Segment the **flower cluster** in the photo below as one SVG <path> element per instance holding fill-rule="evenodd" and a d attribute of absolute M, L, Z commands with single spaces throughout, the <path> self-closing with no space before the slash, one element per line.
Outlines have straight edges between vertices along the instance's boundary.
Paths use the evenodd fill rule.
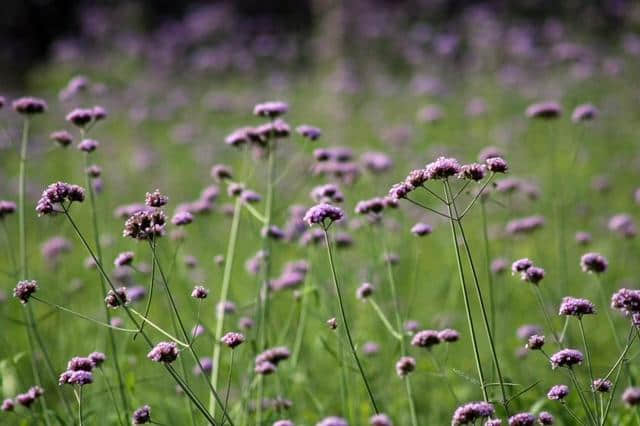
<path fill-rule="evenodd" d="M 407 356 L 403 356 L 397 361 L 396 366 L 396 372 L 399 377 L 404 377 L 415 370 L 416 362 L 414 358 Z"/>
<path fill-rule="evenodd" d="M 587 299 L 583 299 L 570 297 L 564 297 L 559 309 L 559 315 L 572 316 L 576 316 L 581 317 L 584 315 L 595 314 L 595 305 Z"/>
<path fill-rule="evenodd" d="M 230 348 L 233 349 L 241 344 L 245 341 L 245 338 L 243 334 L 235 332 L 230 332 L 226 334 L 221 338 L 221 342 Z"/>
<path fill-rule="evenodd" d="M 287 347 L 274 347 L 259 354 L 255 359 L 255 372 L 262 375 L 267 375 L 275 372 L 277 367 L 280 362 L 289 358 L 292 355 Z"/>
<path fill-rule="evenodd" d="M 85 198 L 85 189 L 79 186 L 62 182 L 57 182 L 48 186 L 43 192 L 36 206 L 36 211 L 38 212 L 39 216 L 53 214 L 60 211 L 55 209 L 55 205 L 64 205 L 65 201 L 70 204 L 74 202 L 83 202 Z"/>
<path fill-rule="evenodd" d="M 626 315 L 630 315 L 635 314 L 640 312 L 640 290 L 622 288 L 618 291 L 612 295 L 611 302 L 611 307 L 620 311 Z"/>
<path fill-rule="evenodd" d="M 473 424 L 478 420 L 484 418 L 489 418 L 494 416 L 495 412 L 493 405 L 487 402 L 471 402 L 458 407 L 455 411 L 452 418 L 451 425 L 454 426 L 469 424 Z"/>
<path fill-rule="evenodd" d="M 585 253 L 581 258 L 580 263 L 581 269 L 585 272 L 598 274 L 606 271 L 608 266 L 608 262 L 605 257 L 598 253 Z"/>
<path fill-rule="evenodd" d="M 156 209 L 151 210 L 142 210 L 135 213 L 126 220 L 123 232 L 123 236 L 139 240 L 147 240 L 162 236 L 165 232 L 166 222 L 166 217 L 163 211 Z"/>
<path fill-rule="evenodd" d="M 525 258 L 514 261 L 512 265 L 512 273 L 514 274 L 519 273 L 522 281 L 529 282 L 537 285 L 543 279 L 545 275 L 545 271 L 541 268 L 534 265 L 532 261 L 526 258 Z"/>
<path fill-rule="evenodd" d="M 168 342 L 164 341 L 159 343 L 147 354 L 147 358 L 155 362 L 169 364 L 176 360 L 180 352 L 175 342 Z"/>
<path fill-rule="evenodd" d="M 94 352 L 86 357 L 74 357 L 67 363 L 67 370 L 62 373 L 59 377 L 59 385 L 68 384 L 82 386 L 93 383 L 93 377 L 92 373 L 93 369 L 101 365 L 106 359 L 105 355 L 100 352 Z"/>
<path fill-rule="evenodd" d="M 338 221 L 344 218 L 344 212 L 339 208 L 326 203 L 321 203 L 310 208 L 304 216 L 304 221 L 310 225 L 319 224 L 323 226 L 327 226 L 326 222 L 332 223 L 333 222 Z"/>
<path fill-rule="evenodd" d="M 23 304 L 27 303 L 31 295 L 37 291 L 38 285 L 36 281 L 32 280 L 31 281 L 27 280 L 19 281 L 13 291 L 14 297 L 18 299 Z"/>
<path fill-rule="evenodd" d="M 551 356 L 550 359 L 553 368 L 562 367 L 570 367 L 581 364 L 584 358 L 582 353 L 580 351 L 573 349 L 562 349 Z"/>
<path fill-rule="evenodd" d="M 0 200 L 0 220 L 4 219 L 4 217 L 14 213 L 16 210 L 16 205 L 14 202 L 5 200 Z"/>

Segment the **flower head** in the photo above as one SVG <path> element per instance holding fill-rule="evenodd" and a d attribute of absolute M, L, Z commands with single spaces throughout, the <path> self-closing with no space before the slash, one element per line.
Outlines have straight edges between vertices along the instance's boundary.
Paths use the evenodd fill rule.
<path fill-rule="evenodd" d="M 585 272 L 594 273 L 598 274 L 606 271 L 608 266 L 608 262 L 605 257 L 598 253 L 585 253 L 581 258 L 580 263 L 581 269 Z"/>
<path fill-rule="evenodd" d="M 114 265 L 118 267 L 129 265 L 133 262 L 135 255 L 135 253 L 130 251 L 120 253 L 114 260 Z"/>
<path fill-rule="evenodd" d="M 538 423 L 543 426 L 549 425 L 553 425 L 555 422 L 554 416 L 545 411 L 542 411 L 538 416 Z"/>
<path fill-rule="evenodd" d="M 572 114 L 572 122 L 576 123 L 594 120 L 598 116 L 599 112 L 597 108 L 591 104 L 582 104 L 577 106 L 574 110 Z"/>
<path fill-rule="evenodd" d="M 414 358 L 407 356 L 403 356 L 397 361 L 396 366 L 396 371 L 398 376 L 402 378 L 406 376 L 410 373 L 415 370 L 416 362 Z"/>
<path fill-rule="evenodd" d="M 523 413 L 518 413 L 510 417 L 508 421 L 509 426 L 534 426 L 536 418 L 533 414 L 526 412 L 521 412 Z"/>
<path fill-rule="evenodd" d="M 15 404 L 13 400 L 11 399 L 4 399 L 0 407 L 0 410 L 5 412 L 9 412 L 14 411 L 15 407 Z"/>
<path fill-rule="evenodd" d="M 611 302 L 611 307 L 618 310 L 622 312 L 626 315 L 628 315 L 640 312 L 640 290 L 622 288 L 617 292 L 612 295 Z"/>
<path fill-rule="evenodd" d="M 77 148 L 81 151 L 88 153 L 90 153 L 96 150 L 99 146 L 100 145 L 98 141 L 91 139 L 83 139 L 77 146 Z"/>
<path fill-rule="evenodd" d="M 334 416 L 323 418 L 320 422 L 316 423 L 316 426 L 348 426 L 348 422 L 344 419 L 340 417 Z"/>
<path fill-rule="evenodd" d="M 488 170 L 494 173 L 506 173 L 508 170 L 508 166 L 505 160 L 501 157 L 493 157 L 486 159 L 486 166 Z"/>
<path fill-rule="evenodd" d="M 326 203 L 322 203 L 312 207 L 305 213 L 304 217 L 304 221 L 308 223 L 311 226 L 315 224 L 320 224 L 325 226 L 325 221 L 329 220 L 329 223 L 343 219 L 345 213 L 339 208 Z"/>
<path fill-rule="evenodd" d="M 535 103 L 529 106 L 526 110 L 526 116 L 530 118 L 534 118 L 551 119 L 559 117 L 562 113 L 562 108 L 557 102 L 551 101 L 547 101 L 545 102 Z"/>
<path fill-rule="evenodd" d="M 438 331 L 432 330 L 423 330 L 416 333 L 413 337 L 411 343 L 413 346 L 425 348 L 429 349 L 433 346 L 437 345 L 441 342 Z"/>
<path fill-rule="evenodd" d="M 267 102 L 258 104 L 254 107 L 253 111 L 254 115 L 265 117 L 274 118 L 286 114 L 288 111 L 288 104 L 284 102 L 276 101 Z"/>
<path fill-rule="evenodd" d="M 629 406 L 635 406 L 640 404 L 640 387 L 629 387 L 622 393 L 622 398 L 623 402 Z"/>
<path fill-rule="evenodd" d="M 105 302 L 108 307 L 114 309 L 129 303 L 128 293 L 126 287 L 117 288 L 115 292 L 113 290 L 109 290 L 105 298 Z"/>
<path fill-rule="evenodd" d="M 314 141 L 320 138 L 322 134 L 321 129 L 308 125 L 303 125 L 296 127 L 296 132 L 303 137 L 308 139 Z"/>
<path fill-rule="evenodd" d="M 562 385 L 555 385 L 549 390 L 547 394 L 547 398 L 550 400 L 555 400 L 559 401 L 564 399 L 569 393 L 569 387 L 561 384 Z"/>
<path fill-rule="evenodd" d="M 527 258 L 523 258 L 523 259 L 516 260 L 512 265 L 511 270 L 512 270 L 512 274 L 521 273 L 525 271 L 532 266 L 533 266 L 533 262 Z"/>
<path fill-rule="evenodd" d="M 453 176 L 457 175 L 461 171 L 461 167 L 457 160 L 453 158 L 439 157 L 433 162 L 426 165 L 425 168 L 428 179 L 446 179 Z"/>
<path fill-rule="evenodd" d="M 13 101 L 12 104 L 13 109 L 18 113 L 24 115 L 31 115 L 43 113 L 47 110 L 47 103 L 43 99 L 32 97 L 23 97 Z"/>
<path fill-rule="evenodd" d="M 562 349 L 551 356 L 550 359 L 553 368 L 562 367 L 570 367 L 581 364 L 583 360 L 583 355 L 580 351 L 573 349 Z"/>
<path fill-rule="evenodd" d="M 480 181 L 485 177 L 486 169 L 484 165 L 476 163 L 464 165 L 460 168 L 460 172 L 457 176 L 462 179 L 467 179 L 475 181 Z"/>
<path fill-rule="evenodd" d="M 521 279 L 524 281 L 529 282 L 536 285 L 543 279 L 545 275 L 545 271 L 541 268 L 536 266 L 531 266 L 521 273 Z"/>
<path fill-rule="evenodd" d="M 166 215 L 160 210 L 157 209 L 153 210 L 144 210 L 136 212 L 126 220 L 123 232 L 123 236 L 141 240 L 147 240 L 164 235 L 166 223 Z"/>
<path fill-rule="evenodd" d="M 157 189 L 153 193 L 146 192 L 145 203 L 148 207 L 157 208 L 162 207 L 168 203 L 168 197 L 163 194 Z"/>
<path fill-rule="evenodd" d="M 132 418 L 132 422 L 134 425 L 145 424 L 151 422 L 151 409 L 149 405 L 145 405 L 133 411 Z"/>
<path fill-rule="evenodd" d="M 208 291 L 205 287 L 201 286 L 195 286 L 191 294 L 191 297 L 198 299 L 205 299 L 208 295 Z"/>
<path fill-rule="evenodd" d="M 241 344 L 245 341 L 245 338 L 243 334 L 235 332 L 230 332 L 226 334 L 221 338 L 221 342 L 228 346 L 229 348 L 233 349 Z"/>
<path fill-rule="evenodd" d="M 625 238 L 633 238 L 637 233 L 637 228 L 630 215 L 622 213 L 613 216 L 609 221 L 608 225 L 609 229 L 619 234 Z"/>
<path fill-rule="evenodd" d="M 78 127 L 82 128 L 93 120 L 93 110 L 84 108 L 76 108 L 67 114 L 66 120 L 71 123 Z"/>
<path fill-rule="evenodd" d="M 73 357 L 68 363 L 67 370 L 72 371 L 86 371 L 90 372 L 96 366 L 93 360 L 89 357 Z"/>
<path fill-rule="evenodd" d="M 106 355 L 104 353 L 95 351 L 88 355 L 88 357 L 93 363 L 95 367 L 99 367 L 100 366 L 104 363 L 106 359 Z"/>
<path fill-rule="evenodd" d="M 420 222 L 417 222 L 411 229 L 411 231 L 414 235 L 419 236 L 425 236 L 431 234 L 433 230 L 432 226 L 428 224 Z"/>
<path fill-rule="evenodd" d="M 164 341 L 157 344 L 147 355 L 149 359 L 155 362 L 160 362 L 164 363 L 169 364 L 176 360 L 180 352 L 175 342 L 168 342 Z"/>
<path fill-rule="evenodd" d="M 595 379 L 592 383 L 592 389 L 597 392 L 606 393 L 610 391 L 613 386 L 613 384 L 610 380 L 601 378 L 597 378 L 599 379 Z"/>
<path fill-rule="evenodd" d="M 32 294 L 36 292 L 38 288 L 38 283 L 34 280 L 22 280 L 24 281 L 19 281 L 13 291 L 13 296 L 19 299 L 22 304 L 26 304 Z"/>
<path fill-rule="evenodd" d="M 453 329 L 444 329 L 440 331 L 439 330 L 438 335 L 439 339 L 443 342 L 451 343 L 455 342 L 459 340 L 460 336 L 459 332 Z"/>
<path fill-rule="evenodd" d="M 576 316 L 580 317 L 584 315 L 595 314 L 595 305 L 587 299 L 583 299 L 570 297 L 564 297 L 559 309 L 559 315 Z"/>
<path fill-rule="evenodd" d="M 0 200 L 0 220 L 4 219 L 5 216 L 12 214 L 15 212 L 17 207 L 15 203 L 11 201 L 4 200 Z"/>
<path fill-rule="evenodd" d="M 192 223 L 194 218 L 192 213 L 191 213 L 187 211 L 180 211 L 175 213 L 171 220 L 172 224 L 173 224 L 177 226 L 184 226 Z"/>
<path fill-rule="evenodd" d="M 526 345 L 527 349 L 532 350 L 537 350 L 541 349 L 544 345 L 545 341 L 545 336 L 535 334 L 531 336 L 530 336 Z"/>
<path fill-rule="evenodd" d="M 364 282 L 361 286 L 360 285 L 356 291 L 356 295 L 358 299 L 362 299 L 363 300 L 367 298 L 373 294 L 374 292 L 374 287 L 369 283 Z"/>
<path fill-rule="evenodd" d="M 475 423 L 479 419 L 492 417 L 495 413 L 493 405 L 487 402 L 471 402 L 458 407 L 455 411 L 452 418 L 451 425 L 455 426 Z"/>
<path fill-rule="evenodd" d="M 390 419 L 386 414 L 381 413 L 375 415 L 370 418 L 369 423 L 372 426 L 393 426 L 393 424 Z"/>

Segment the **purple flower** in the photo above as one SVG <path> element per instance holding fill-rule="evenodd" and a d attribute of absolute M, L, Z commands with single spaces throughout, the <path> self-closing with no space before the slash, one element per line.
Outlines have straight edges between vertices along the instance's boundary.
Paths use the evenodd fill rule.
<path fill-rule="evenodd" d="M 458 331 L 451 329 L 444 329 L 440 331 L 439 330 L 438 335 L 439 339 L 444 342 L 451 343 L 458 341 L 460 336 Z"/>
<path fill-rule="evenodd" d="M 373 173 L 381 173 L 386 171 L 390 169 L 393 165 L 391 158 L 387 155 L 381 152 L 374 152 L 370 151 L 362 154 L 360 160 L 363 164 L 366 169 Z"/>
<path fill-rule="evenodd" d="M 17 113 L 25 115 L 32 115 L 42 113 L 47 110 L 47 103 L 43 99 L 31 97 L 24 97 L 17 99 L 12 102 L 12 107 Z"/>
<path fill-rule="evenodd" d="M 537 334 L 540 335 L 542 334 L 542 330 L 539 326 L 535 325 L 527 324 L 518 328 L 516 333 L 518 337 L 519 338 L 526 341 L 527 340 L 532 336 Z"/>
<path fill-rule="evenodd" d="M 484 426 L 500 426 L 502 425 L 502 421 L 499 419 L 488 419 L 484 424 Z"/>
<path fill-rule="evenodd" d="M 378 354 L 379 350 L 380 349 L 378 344 L 374 342 L 365 342 L 362 347 L 362 350 L 365 356 L 373 356 L 377 354 Z"/>
<path fill-rule="evenodd" d="M 544 269 L 535 266 L 531 266 L 521 273 L 521 280 L 532 283 L 537 285 L 544 277 L 545 273 Z"/>
<path fill-rule="evenodd" d="M 506 259 L 502 258 L 497 258 L 492 261 L 490 267 L 491 271 L 495 274 L 500 274 L 504 272 L 507 268 L 508 267 L 508 263 Z"/>
<path fill-rule="evenodd" d="M 368 423 L 372 426 L 393 426 L 393 424 L 390 419 L 386 414 L 380 413 L 382 414 L 377 414 L 371 417 Z"/>
<path fill-rule="evenodd" d="M 262 199 L 261 195 L 251 190 L 243 189 L 240 195 L 241 199 L 245 202 L 251 204 L 256 203 L 262 200 Z"/>
<path fill-rule="evenodd" d="M 394 184 L 391 188 L 388 193 L 389 197 L 394 200 L 398 200 L 406 197 L 414 188 L 414 187 L 409 184 L 405 182 Z"/>
<path fill-rule="evenodd" d="M 89 357 L 73 357 L 68 363 L 67 370 L 72 371 L 84 371 L 91 372 L 95 366 L 94 361 Z"/>
<path fill-rule="evenodd" d="M 0 407 L 0 410 L 4 412 L 10 412 L 14 411 L 15 407 L 15 404 L 12 399 L 4 399 Z"/>
<path fill-rule="evenodd" d="M 83 127 L 87 124 L 93 120 L 93 110 L 84 108 L 76 108 L 67 114 L 66 121 L 71 123 L 78 127 Z"/>
<path fill-rule="evenodd" d="M 518 413 L 510 417 L 508 421 L 509 426 L 534 426 L 536 418 L 533 414 L 526 412 Z"/>
<path fill-rule="evenodd" d="M 371 213 L 376 214 L 381 213 L 385 206 L 384 200 L 380 198 L 376 197 L 371 199 L 359 201 L 356 205 L 355 209 L 354 209 L 356 213 L 361 214 L 366 214 Z"/>
<path fill-rule="evenodd" d="M 262 361 L 264 362 L 256 363 L 254 370 L 257 374 L 264 375 L 269 375 L 275 372 L 277 368 L 273 363 L 266 361 Z"/>
<path fill-rule="evenodd" d="M 134 252 L 128 251 L 127 252 L 123 252 L 119 254 L 118 255 L 115 259 L 113 264 L 117 267 L 121 267 L 126 265 L 130 265 L 133 261 L 135 256 Z"/>
<path fill-rule="evenodd" d="M 411 171 L 405 179 L 404 183 L 413 189 L 422 186 L 425 182 L 429 180 L 429 176 L 426 169 L 416 169 Z"/>
<path fill-rule="evenodd" d="M 453 176 L 457 175 L 462 170 L 457 160 L 453 158 L 439 157 L 434 162 L 430 163 L 425 166 L 426 173 L 429 179 L 446 179 Z"/>
<path fill-rule="evenodd" d="M 114 292 L 113 290 L 109 290 L 105 298 L 105 302 L 108 307 L 114 309 L 129 303 L 129 301 L 126 287 L 120 287 Z"/>
<path fill-rule="evenodd" d="M 217 316 L 220 317 L 224 314 L 234 314 L 236 311 L 236 304 L 228 300 L 224 300 L 226 301 L 221 301 L 217 304 L 216 309 Z"/>
<path fill-rule="evenodd" d="M 640 290 L 635 290 L 623 288 L 617 292 L 612 295 L 611 302 L 611 307 L 620 311 L 627 315 L 640 312 Z"/>
<path fill-rule="evenodd" d="M 413 337 L 411 343 L 414 346 L 429 349 L 433 346 L 437 345 L 441 342 L 438 331 L 433 330 L 423 330 L 416 333 Z"/>
<path fill-rule="evenodd" d="M 505 160 L 501 157 L 493 157 L 486 160 L 486 165 L 488 170 L 494 173 L 506 173 L 508 170 L 508 166 Z"/>
<path fill-rule="evenodd" d="M 296 132 L 302 136 L 312 141 L 319 139 L 322 134 L 321 129 L 308 125 L 302 125 L 296 127 Z"/>
<path fill-rule="evenodd" d="M 420 325 L 418 321 L 414 320 L 406 320 L 404 324 L 404 329 L 409 332 L 413 333 L 417 332 L 420 327 Z"/>
<path fill-rule="evenodd" d="M 98 141 L 91 139 L 83 139 L 77 146 L 77 148 L 81 151 L 88 153 L 90 153 L 96 150 L 99 146 L 100 145 Z"/>
<path fill-rule="evenodd" d="M 92 108 L 91 109 L 94 121 L 100 121 L 104 119 L 108 116 L 108 112 L 107 111 L 104 107 L 97 105 Z"/>
<path fill-rule="evenodd" d="M 545 101 L 547 102 L 535 103 L 529 106 L 526 110 L 526 116 L 530 118 L 534 118 L 551 119 L 559 117 L 562 113 L 562 108 L 557 102 L 551 101 Z"/>
<path fill-rule="evenodd" d="M 132 423 L 135 425 L 150 423 L 151 421 L 151 409 L 149 405 L 144 405 L 133 412 L 132 417 Z"/>
<path fill-rule="evenodd" d="M 486 162 L 487 159 L 496 157 L 500 157 L 502 158 L 503 156 L 502 152 L 497 148 L 492 146 L 488 146 L 488 147 L 483 148 L 478 155 L 478 160 L 481 162 Z"/>
<path fill-rule="evenodd" d="M 605 393 L 609 392 L 613 386 L 612 382 L 610 380 L 606 379 L 599 378 L 594 380 L 592 384 L 592 388 L 593 390 L 598 392 Z"/>
<path fill-rule="evenodd" d="M 348 426 L 348 422 L 344 419 L 340 417 L 334 416 L 323 418 L 320 422 L 316 423 L 316 426 Z"/>
<path fill-rule="evenodd" d="M 23 281 L 19 281 L 13 291 L 13 296 L 18 299 L 19 299 L 22 304 L 26 304 L 32 294 L 36 292 L 38 288 L 38 283 L 34 280 L 29 281 L 24 279 Z"/>
<path fill-rule="evenodd" d="M 166 223 L 166 215 L 160 210 L 154 209 L 156 210 L 144 210 L 136 212 L 126 220 L 123 232 L 123 236 L 141 240 L 147 240 L 164 235 Z"/>
<path fill-rule="evenodd" d="M 397 362 L 395 367 L 398 376 L 402 378 L 406 376 L 410 373 L 415 370 L 416 362 L 414 358 L 407 356 L 402 356 Z"/>
<path fill-rule="evenodd" d="M 338 326 L 337 319 L 334 317 L 327 319 L 326 323 L 329 328 L 329 329 L 333 330 L 337 329 Z"/>
<path fill-rule="evenodd" d="M 0 200 L 0 220 L 4 219 L 5 216 L 12 214 L 15 212 L 17 207 L 15 203 L 11 201 L 4 200 Z"/>
<path fill-rule="evenodd" d="M 516 260 L 516 261 L 512 263 L 512 267 L 511 268 L 513 276 L 517 273 L 521 273 L 533 266 L 533 262 L 527 258 L 523 258 L 523 259 Z"/>
<path fill-rule="evenodd" d="M 205 333 L 205 329 L 202 325 L 198 324 L 194 326 L 191 331 L 191 335 L 194 337 L 197 337 L 202 335 Z"/>
<path fill-rule="evenodd" d="M 455 411 L 452 418 L 451 425 L 455 426 L 475 423 L 478 419 L 491 417 L 496 413 L 493 405 L 487 402 L 471 402 L 458 407 Z"/>
<path fill-rule="evenodd" d="M 198 299 L 205 299 L 208 295 L 208 290 L 202 286 L 195 286 L 191 294 L 191 297 Z"/>
<path fill-rule="evenodd" d="M 148 207 L 157 208 L 162 207 L 168 203 L 168 197 L 164 195 L 157 189 L 151 193 L 147 192 L 145 198 L 145 203 Z"/>
<path fill-rule="evenodd" d="M 235 332 L 230 332 L 226 334 L 221 338 L 221 342 L 228 346 L 229 348 L 233 349 L 241 344 L 245 341 L 245 338 L 243 334 Z"/>
<path fill-rule="evenodd" d="M 180 211 L 175 213 L 171 220 L 172 223 L 177 226 L 184 226 L 189 224 L 193 222 L 193 216 L 190 212 L 186 211 Z"/>
<path fill-rule="evenodd" d="M 194 366 L 193 371 L 194 375 L 207 374 L 208 374 L 212 371 L 213 363 L 211 358 L 207 357 L 204 357 L 200 359 L 200 366 L 198 365 Z"/>
<path fill-rule="evenodd" d="M 81 371 L 73 371 L 69 377 L 67 383 L 69 384 L 82 386 L 93 383 L 93 376 L 91 372 L 87 371 L 79 370 Z"/>
<path fill-rule="evenodd" d="M 622 399 L 624 403 L 630 406 L 635 406 L 640 404 L 640 387 L 629 387 L 622 393 Z"/>
<path fill-rule="evenodd" d="M 132 286 L 134 287 L 127 288 L 127 297 L 129 301 L 133 302 L 137 302 L 143 299 L 146 295 L 146 289 L 142 286 Z"/>
<path fill-rule="evenodd" d="M 315 187 L 310 194 L 312 199 L 317 202 L 328 203 L 332 202 L 335 203 L 340 203 L 344 201 L 344 196 L 337 185 L 333 184 L 326 184 Z"/>
<path fill-rule="evenodd" d="M 467 179 L 475 181 L 480 181 L 485 177 L 486 169 L 484 165 L 476 163 L 471 164 L 463 165 L 460 170 L 458 177 L 462 179 Z"/>
<path fill-rule="evenodd" d="M 580 263 L 581 269 L 585 272 L 594 273 L 598 274 L 606 271 L 608 266 L 608 262 L 605 257 L 598 253 L 585 253 L 581 258 Z"/>
<path fill-rule="evenodd" d="M 590 233 L 581 231 L 576 233 L 575 236 L 576 243 L 580 245 L 587 245 L 591 243 L 592 239 L 592 237 Z"/>
<path fill-rule="evenodd" d="M 530 216 L 526 217 L 512 220 L 508 222 L 505 228 L 508 233 L 514 235 L 523 234 L 527 234 L 539 229 L 544 226 L 545 222 L 544 217 L 540 216 Z"/>
<path fill-rule="evenodd" d="M 281 419 L 283 420 L 278 420 L 275 422 L 274 422 L 272 426 L 295 426 L 295 425 L 292 421 L 285 419 Z"/>
<path fill-rule="evenodd" d="M 580 317 L 584 315 L 595 314 L 595 307 L 593 303 L 586 299 L 575 298 L 571 297 L 564 297 L 559 309 L 559 315 L 576 316 Z"/>
<path fill-rule="evenodd" d="M 147 355 L 147 358 L 155 362 L 160 362 L 164 363 L 169 364 L 176 360 L 180 352 L 175 342 L 165 342 L 167 341 L 158 343 Z"/>
<path fill-rule="evenodd" d="M 617 214 L 612 217 L 609 221 L 608 225 L 609 229 L 617 233 L 626 238 L 633 238 L 637 233 L 637 229 L 634 223 L 632 218 L 627 214 Z"/>
<path fill-rule="evenodd" d="M 572 122 L 577 123 L 586 121 L 590 121 L 594 119 L 598 116 L 599 112 L 597 108 L 591 104 L 582 104 L 577 106 L 574 110 L 572 114 Z"/>
<path fill-rule="evenodd" d="M 425 223 L 419 222 L 418 221 L 411 229 L 411 231 L 414 235 L 419 236 L 423 236 L 431 234 L 433 229 L 431 225 Z"/>
<path fill-rule="evenodd" d="M 580 351 L 573 349 L 562 349 L 551 356 L 550 359 L 553 369 L 560 367 L 570 367 L 581 364 L 583 360 L 583 355 Z"/>
<path fill-rule="evenodd" d="M 553 401 L 561 401 L 566 398 L 569 393 L 569 386 L 565 385 L 556 385 L 550 388 L 548 393 L 547 394 L 547 398 L 548 398 Z"/>
<path fill-rule="evenodd" d="M 549 425 L 553 425 L 555 422 L 554 416 L 545 411 L 542 411 L 538 416 L 538 423 L 543 426 Z"/>
<path fill-rule="evenodd" d="M 36 398 L 31 392 L 26 392 L 28 393 L 24 393 L 16 395 L 16 402 L 21 405 L 27 408 L 28 408 L 35 402 Z"/>
<path fill-rule="evenodd" d="M 254 322 L 251 318 L 247 317 L 240 317 L 238 321 L 238 326 L 243 329 L 248 330 L 252 328 L 254 324 Z"/>
<path fill-rule="evenodd" d="M 324 222 L 328 220 L 330 224 L 335 221 L 341 220 L 344 216 L 344 212 L 339 208 L 326 203 L 322 203 L 312 207 L 305 213 L 304 217 L 304 221 L 308 223 L 311 226 L 315 224 L 320 224 L 323 226 L 327 226 Z"/>
<path fill-rule="evenodd" d="M 374 290 L 373 286 L 369 283 L 364 282 L 356 291 L 356 295 L 358 299 L 362 299 L 363 300 L 367 298 L 373 294 Z"/>
<path fill-rule="evenodd" d="M 274 118 L 286 114 L 288 111 L 288 106 L 285 102 L 275 101 L 256 104 L 253 110 L 253 114 L 258 116 L 265 117 Z"/>
<path fill-rule="evenodd" d="M 535 334 L 531 336 L 530 336 L 526 345 L 527 349 L 532 350 L 537 350 L 541 349 L 544 345 L 545 341 L 545 336 Z"/>
<path fill-rule="evenodd" d="M 93 363 L 95 367 L 99 367 L 100 366 L 104 363 L 106 359 L 106 355 L 104 353 L 95 351 L 88 355 L 88 357 Z"/>
<path fill-rule="evenodd" d="M 264 362 L 268 362 L 276 366 L 282 361 L 288 359 L 291 354 L 287 347 L 275 347 L 266 350 L 258 355 L 255 359 L 256 365 L 260 364 Z"/>

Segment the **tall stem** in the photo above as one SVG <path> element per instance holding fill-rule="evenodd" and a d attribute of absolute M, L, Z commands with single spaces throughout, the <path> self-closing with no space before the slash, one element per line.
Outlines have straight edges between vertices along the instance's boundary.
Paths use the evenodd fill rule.
<path fill-rule="evenodd" d="M 493 277 L 491 270 L 491 256 L 489 243 L 487 219 L 486 216 L 486 206 L 484 201 L 481 201 L 480 205 L 482 222 L 485 257 L 486 264 L 487 278 L 489 293 L 490 315 L 491 332 L 495 337 L 495 299 Z"/>
<path fill-rule="evenodd" d="M 533 289 L 536 296 L 537 300 L 546 322 L 551 332 L 554 339 L 558 345 L 561 345 L 561 339 L 557 334 L 554 326 L 550 316 L 546 308 L 540 287 L 536 284 L 533 284 L 534 288 Z"/>
<path fill-rule="evenodd" d="M 78 393 L 77 392 L 78 402 L 78 410 L 79 422 L 79 426 L 83 426 L 83 410 L 82 403 L 83 391 L 83 386 L 79 386 Z"/>
<path fill-rule="evenodd" d="M 327 228 L 323 226 L 323 230 L 326 244 L 332 277 L 338 299 L 339 306 L 343 323 L 352 354 L 357 365 L 369 397 L 372 406 L 376 414 L 379 412 L 375 399 L 356 351 L 352 338 L 345 311 L 341 292 L 335 268 L 332 251 Z"/>
<path fill-rule="evenodd" d="M 89 165 L 89 152 L 85 157 L 85 164 L 87 169 L 85 171 L 87 191 L 89 192 L 89 196 L 94 237 L 97 259 L 102 263 L 103 259 L 100 241 L 99 227 L 97 213 L 95 197 L 93 186 L 88 171 Z M 114 331 L 108 328 L 108 338 L 118 381 L 118 387 L 125 414 L 129 412 L 129 406 L 125 391 L 125 384 L 118 357 Z M 98 272 L 103 295 L 107 293 L 107 287 L 103 276 Z M 111 321 L 111 314 L 109 309 L 104 303 L 103 306 L 105 313 L 106 321 L 109 325 Z"/>
<path fill-rule="evenodd" d="M 227 412 L 228 403 L 229 397 L 232 378 L 233 367 L 234 355 L 234 350 L 232 349 L 231 351 L 229 369 L 228 371 L 227 384 L 224 403 L 221 425 L 224 425 L 225 421 L 225 416 Z"/>
<path fill-rule="evenodd" d="M 588 346 L 582 320 L 582 317 L 578 317 L 579 328 L 585 352 L 587 364 L 588 365 L 590 382 L 591 383 L 590 388 L 593 399 L 594 405 L 594 409 L 596 412 L 596 420 L 597 418 L 597 409 L 598 405 L 595 390 L 593 386 L 594 381 L 593 368 L 589 346 Z"/>
<path fill-rule="evenodd" d="M 19 179 L 18 210 L 19 228 L 19 241 L 20 263 L 20 276 L 22 279 L 26 279 L 28 272 L 27 267 L 26 244 L 25 217 L 26 208 L 25 203 L 25 183 L 26 169 L 27 151 L 29 127 L 29 119 L 25 119 L 23 129 L 20 156 Z"/>
<path fill-rule="evenodd" d="M 241 213 L 242 201 L 238 196 L 235 201 L 232 221 L 225 259 L 222 284 L 219 303 L 224 305 L 227 300 L 234 260 L 236 243 L 237 243 L 238 231 Z M 217 388 L 220 354 L 221 348 L 220 341 L 224 327 L 225 313 L 225 309 L 222 309 L 217 312 L 217 320 L 215 330 L 214 346 L 212 358 L 213 362 L 212 372 L 210 380 L 213 388 Z M 209 409 L 215 416 L 215 409 L 216 405 L 214 396 L 210 394 Z"/>
<path fill-rule="evenodd" d="M 481 311 L 482 317 L 490 348 L 500 387 L 503 404 L 508 416 L 509 414 L 507 397 L 501 370 L 493 337 L 480 286 L 477 272 L 474 264 L 472 255 L 468 241 L 465 234 L 461 219 L 457 221 L 457 222 L 466 252 L 468 261 L 471 269 L 478 300 Z M 456 217 L 459 217 L 455 201 L 451 201 Z M 446 186 L 450 197 L 451 195 L 451 190 L 447 181 Z"/>
<path fill-rule="evenodd" d="M 450 226 L 452 237 L 452 241 L 456 257 L 460 282 L 462 291 L 468 325 L 470 332 L 475 361 L 484 401 L 485 399 L 488 403 L 489 399 L 486 388 L 485 379 L 481 363 L 477 340 L 471 312 L 470 303 L 465 280 L 460 252 L 457 240 L 457 234 L 455 224 L 453 217 L 453 212 L 452 205 L 447 204 L 450 218 Z M 447 203 L 449 200 L 449 196 L 446 184 L 445 185 L 445 195 L 447 198 Z"/>

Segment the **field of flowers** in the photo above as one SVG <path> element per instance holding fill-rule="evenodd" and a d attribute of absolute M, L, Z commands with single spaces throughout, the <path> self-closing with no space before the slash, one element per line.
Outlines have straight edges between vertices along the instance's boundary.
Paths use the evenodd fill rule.
<path fill-rule="evenodd" d="M 56 42 L 49 62 L 29 71 L 27 87 L 0 92 L 0 377 L 2 425 L 350 425 L 640 425 L 640 300 L 637 228 L 640 200 L 640 91 L 640 37 L 626 32 L 604 42 L 552 19 L 534 23 L 507 23 L 484 7 L 471 8 L 444 29 L 408 21 L 408 14 L 384 9 L 360 10 L 352 23 L 336 8 L 321 10 L 320 25 L 305 41 L 264 31 L 240 36 L 234 30 L 250 25 L 221 6 L 201 8 L 150 33 L 119 32 L 124 16 L 89 11 L 77 37 Z"/>

